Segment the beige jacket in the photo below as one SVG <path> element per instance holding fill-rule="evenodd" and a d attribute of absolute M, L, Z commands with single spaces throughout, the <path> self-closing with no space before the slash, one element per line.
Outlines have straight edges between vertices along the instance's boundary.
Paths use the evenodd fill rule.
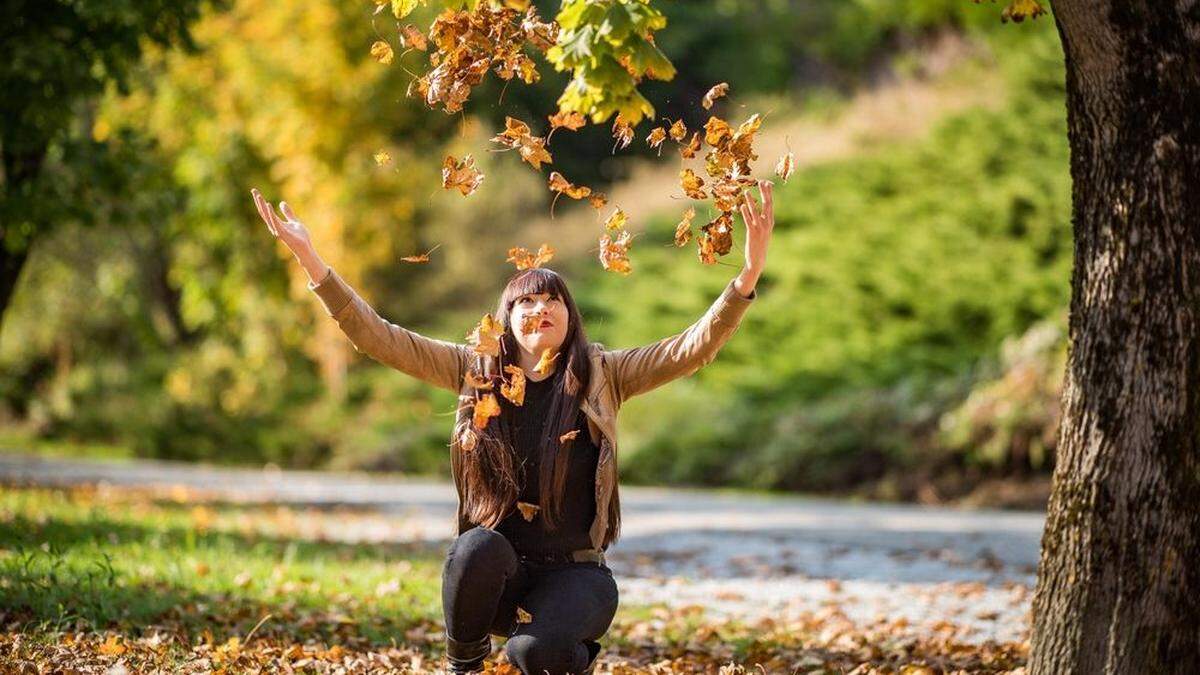
<path fill-rule="evenodd" d="M 731 280 L 702 317 L 682 332 L 641 347 L 611 350 L 596 341 L 590 344 L 592 371 L 589 389 L 581 407 L 589 419 L 589 432 L 600 451 L 596 473 L 596 515 L 589 532 L 595 549 L 604 551 L 617 535 L 609 526 L 610 508 L 617 509 L 617 413 L 624 400 L 652 390 L 672 380 L 689 375 L 711 362 L 739 325 L 749 305 L 758 296 L 755 289 L 748 298 L 739 294 Z M 470 345 L 430 338 L 392 323 L 380 317 L 331 267 L 324 280 L 308 284 L 358 352 L 428 383 L 462 395 L 474 396 L 472 389 L 463 383 L 465 372 L 477 358 Z M 459 406 L 450 446 L 452 470 L 459 497 L 456 528 L 459 534 L 475 526 L 464 517 L 463 493 L 458 462 L 460 434 L 472 420 L 470 406 Z"/>

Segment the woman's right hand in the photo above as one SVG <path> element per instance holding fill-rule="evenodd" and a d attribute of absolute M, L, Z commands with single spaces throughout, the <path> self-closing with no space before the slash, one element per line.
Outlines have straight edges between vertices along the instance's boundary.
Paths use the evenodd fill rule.
<path fill-rule="evenodd" d="M 303 223 L 299 220 L 286 202 L 280 202 L 281 217 L 275 213 L 274 207 L 262 195 L 256 188 L 252 188 L 251 192 L 260 215 L 268 227 L 269 231 L 286 245 L 298 259 L 302 261 L 306 258 L 311 257 L 312 245 L 308 230 Z"/>

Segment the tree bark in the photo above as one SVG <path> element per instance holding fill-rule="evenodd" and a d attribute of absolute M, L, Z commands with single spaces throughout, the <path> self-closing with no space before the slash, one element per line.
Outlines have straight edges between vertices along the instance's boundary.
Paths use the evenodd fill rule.
<path fill-rule="evenodd" d="M 1066 59 L 1067 108 L 1073 185 L 1074 264 L 1070 320 L 1070 344 L 1058 452 L 1034 599 L 1030 673 L 1195 673 L 1200 666 L 1200 455 L 1197 436 L 1200 407 L 1200 4 L 1197 0 L 1109 1 L 1058 0 L 1052 4 Z"/>

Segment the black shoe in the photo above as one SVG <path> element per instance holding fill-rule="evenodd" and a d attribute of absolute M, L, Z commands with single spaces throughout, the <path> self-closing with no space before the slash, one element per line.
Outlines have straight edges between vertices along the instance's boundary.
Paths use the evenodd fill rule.
<path fill-rule="evenodd" d="M 475 641 L 459 641 L 452 638 L 446 632 L 444 636 L 446 644 L 446 658 L 448 666 L 447 672 L 453 674 L 460 674 L 482 672 L 484 660 L 491 654 L 492 645 L 490 633 Z"/>
<path fill-rule="evenodd" d="M 588 640 L 584 642 L 589 652 L 589 662 L 580 675 L 593 675 L 600 651 L 601 651 L 601 645 L 595 641 Z"/>

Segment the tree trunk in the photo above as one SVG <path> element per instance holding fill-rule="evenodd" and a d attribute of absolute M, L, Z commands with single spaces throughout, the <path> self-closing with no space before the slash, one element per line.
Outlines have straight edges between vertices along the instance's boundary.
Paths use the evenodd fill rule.
<path fill-rule="evenodd" d="M 1065 54 L 1075 247 L 1070 323 L 1070 350 L 1063 396 L 1061 433 L 1033 606 L 1031 673 L 1195 673 L 1200 666 L 1200 457 L 1197 437 L 1200 408 L 1200 3 L 1195 0 L 1109 0 L 1101 2 L 1063 0 L 1052 3 Z"/>

